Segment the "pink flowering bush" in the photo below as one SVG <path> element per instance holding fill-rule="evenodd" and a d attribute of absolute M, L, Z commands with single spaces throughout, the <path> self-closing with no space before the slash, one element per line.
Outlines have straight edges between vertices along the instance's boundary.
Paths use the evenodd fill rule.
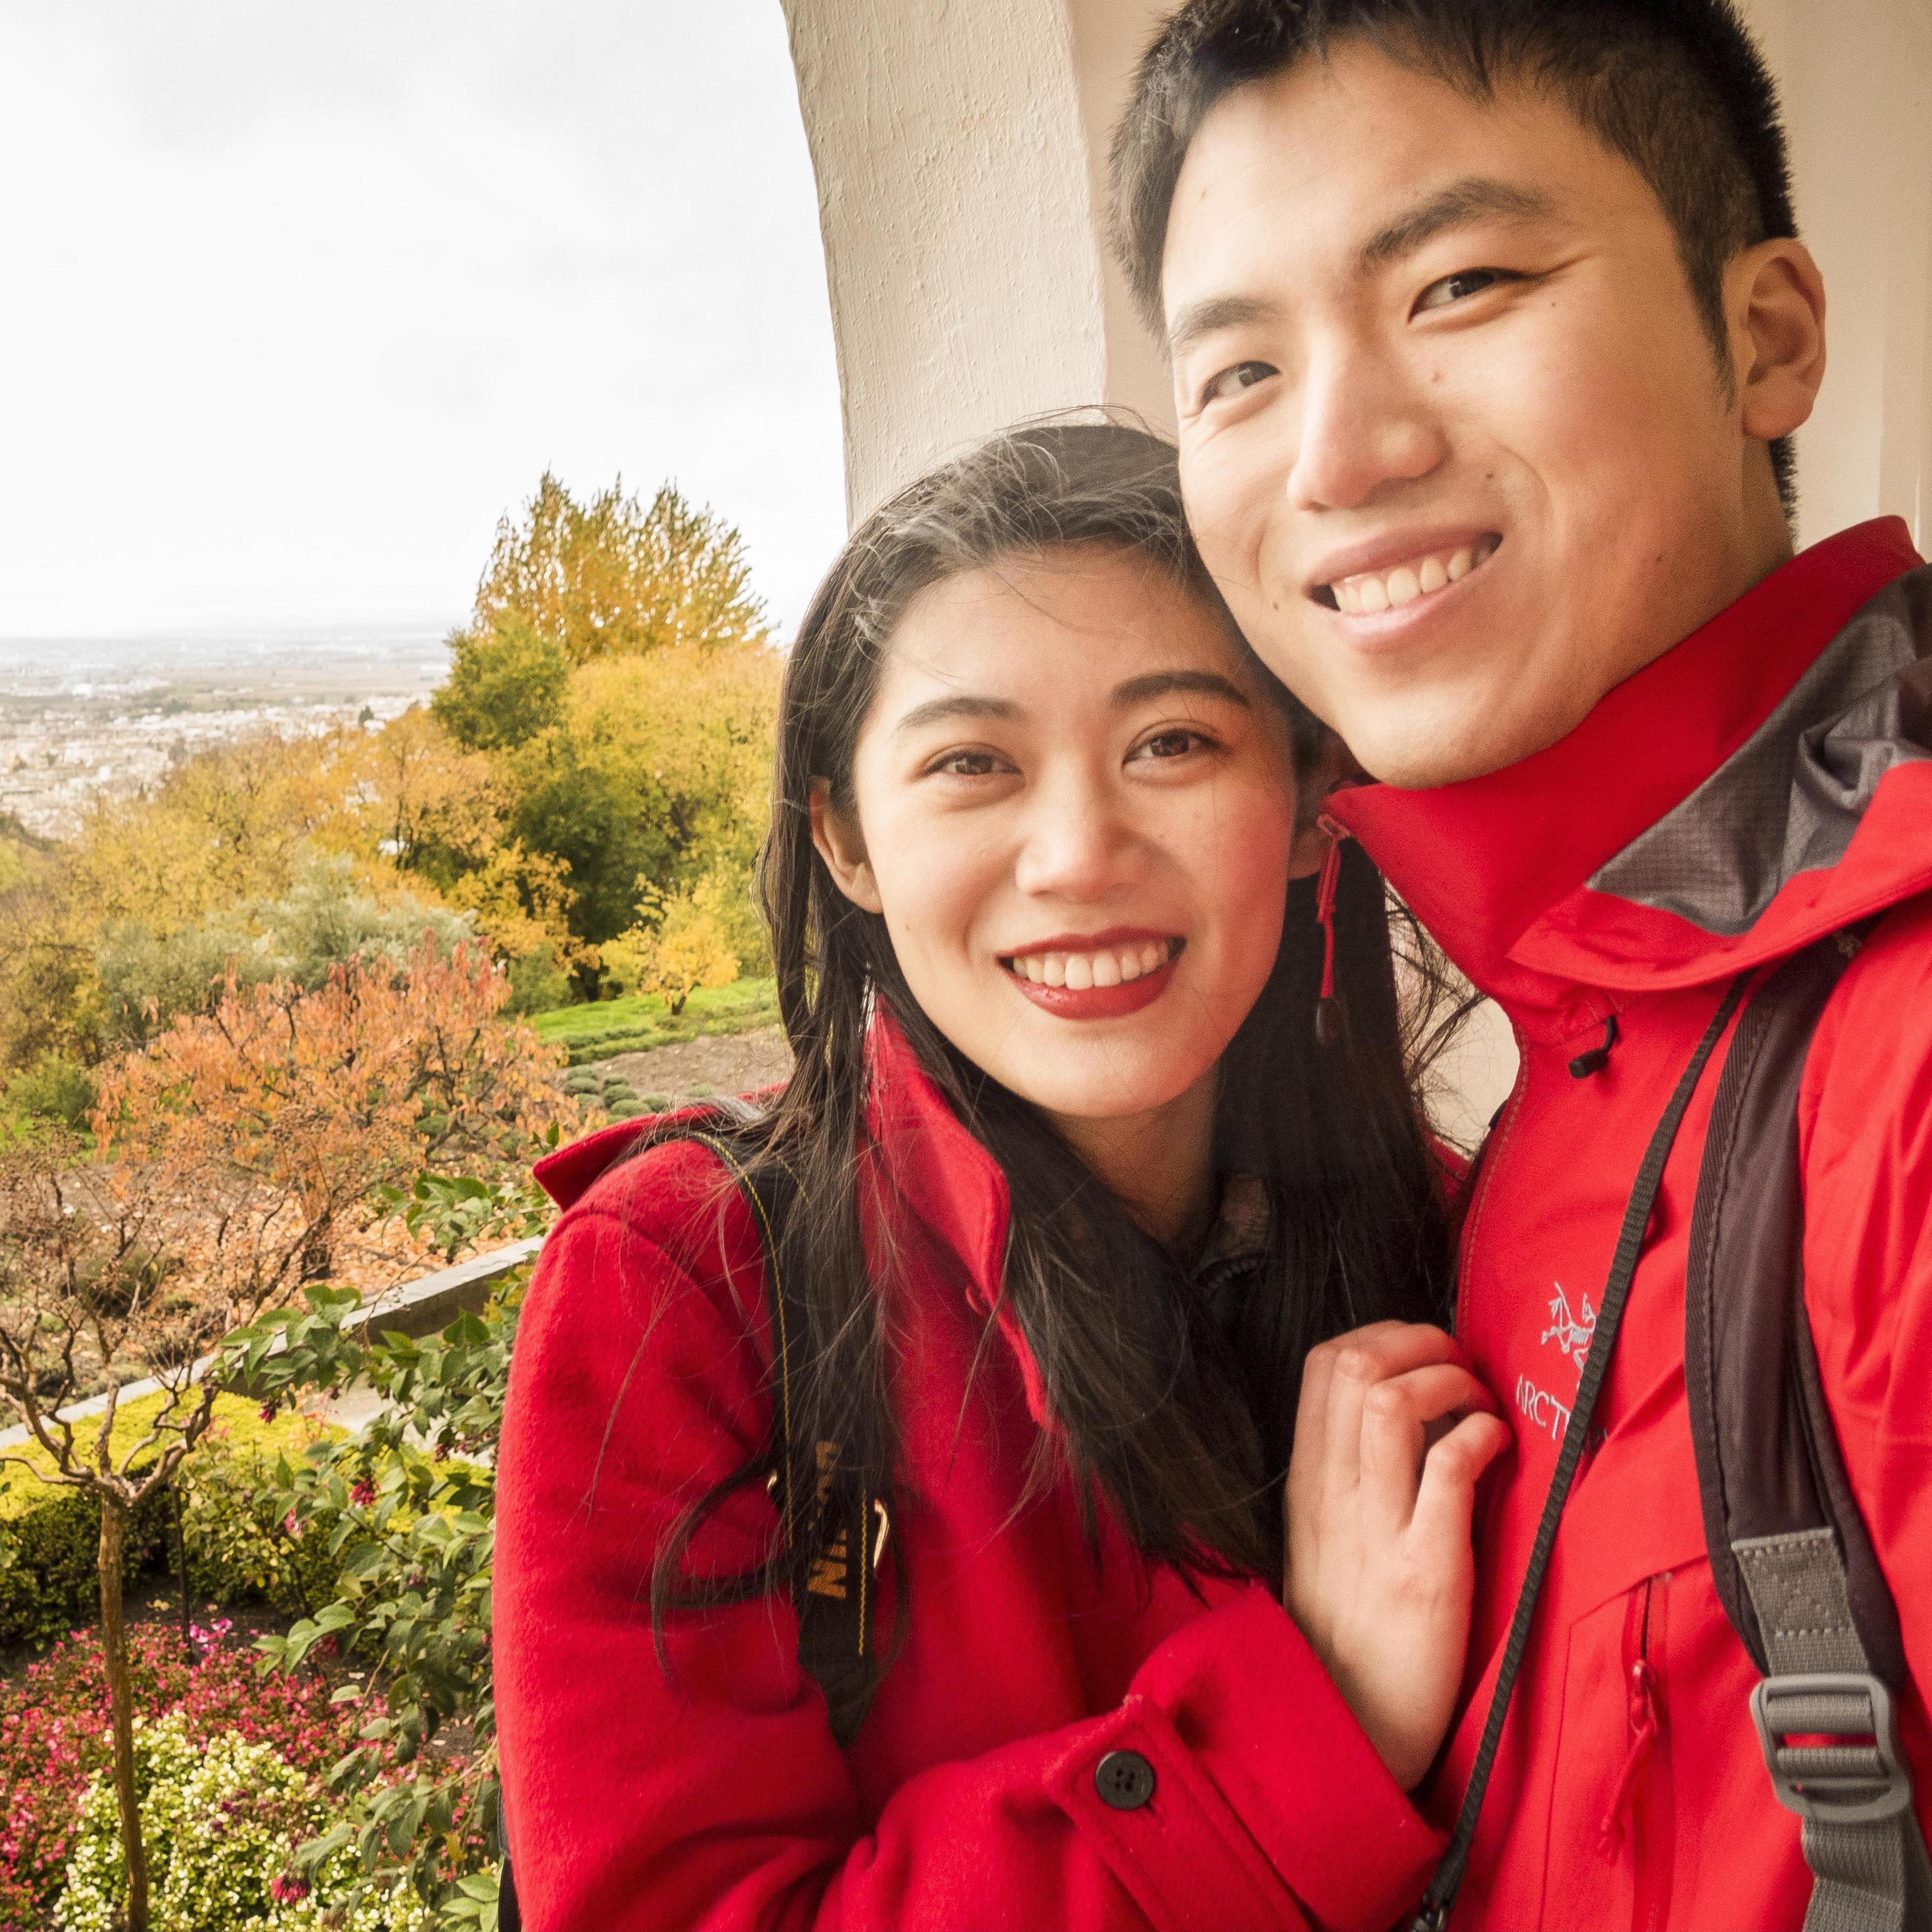
<path fill-rule="evenodd" d="M 0 1682 L 0 1929 L 48 1924 L 73 1852 L 81 1796 L 91 1776 L 107 1762 L 108 1690 L 98 1644 L 92 1633 L 75 1633 L 17 1678 Z M 354 1714 L 331 1702 L 332 1682 L 316 1672 L 262 1678 L 254 1653 L 228 1641 L 231 1626 L 222 1618 L 208 1629 L 196 1628 L 196 1660 L 185 1656 L 178 1628 L 151 1624 L 131 1628 L 128 1641 L 136 1708 L 155 1718 L 178 1712 L 187 1736 L 200 1743 L 232 1735 L 248 1744 L 268 1744 L 280 1759 L 303 1773 L 322 1773 L 354 1744 Z"/>

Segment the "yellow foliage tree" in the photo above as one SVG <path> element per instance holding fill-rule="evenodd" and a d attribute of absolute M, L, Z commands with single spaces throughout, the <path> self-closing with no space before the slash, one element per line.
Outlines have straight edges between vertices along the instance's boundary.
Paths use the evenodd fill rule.
<path fill-rule="evenodd" d="M 712 651 L 686 647 L 583 666 L 572 679 L 569 725 L 586 761 L 662 790 L 676 834 L 676 857 L 668 875 L 650 882 L 666 890 L 702 888 L 727 945 L 746 972 L 770 972 L 769 943 L 750 896 L 752 870 L 770 818 L 773 743 L 783 663 L 775 650 L 760 646 Z"/>
<path fill-rule="evenodd" d="M 618 982 L 664 998 L 673 1014 L 680 1013 L 693 990 L 728 985 L 738 978 L 741 964 L 731 945 L 727 921 L 728 899 L 734 883 L 730 873 L 720 871 L 666 895 L 646 886 L 643 896 L 647 922 L 606 945 L 604 964 Z"/>
<path fill-rule="evenodd" d="M 0 1068 L 31 1064 L 50 1052 L 86 1060 L 98 1058 L 112 1030 L 94 964 L 104 929 L 136 924 L 164 941 L 238 901 L 269 901 L 284 896 L 296 883 L 320 827 L 339 817 L 355 734 L 286 741 L 266 735 L 244 739 L 180 763 L 149 796 L 102 800 L 86 815 L 78 837 L 40 855 L 32 874 L 0 898 Z M 393 866 L 374 867 L 370 883 L 398 890 Z"/>
<path fill-rule="evenodd" d="M 493 850 L 501 832 L 500 791 L 488 759 L 456 746 L 424 706 L 418 704 L 364 739 L 344 776 L 350 782 L 340 790 L 342 815 L 355 824 L 357 844 L 387 855 L 404 868 L 433 873 L 438 858 L 458 867 L 482 862 Z"/>
<path fill-rule="evenodd" d="M 708 510 L 692 507 L 672 484 L 662 486 L 647 507 L 618 482 L 581 504 L 548 471 L 518 523 L 503 518 L 476 598 L 476 627 L 488 630 L 502 614 L 520 613 L 580 664 L 606 656 L 632 656 L 688 643 L 716 646 L 764 640 L 769 630 L 762 604 L 751 590 L 749 568 L 738 533 Z"/>
<path fill-rule="evenodd" d="M 504 818 L 514 798 L 510 782 L 490 755 L 463 750 L 428 708 L 416 705 L 368 737 L 346 770 L 339 814 L 321 830 L 325 841 L 354 849 L 366 862 L 400 868 L 428 883 L 452 909 L 472 912 L 496 958 L 515 962 L 548 952 L 562 971 L 593 956 L 572 933 L 568 916 L 574 897 L 568 866 L 550 854 L 532 850 L 508 832 Z"/>
<path fill-rule="evenodd" d="M 756 852 L 770 816 L 774 740 L 783 662 L 774 650 L 760 646 L 714 651 L 688 646 L 657 652 L 646 658 L 587 664 L 572 678 L 568 723 L 586 757 L 651 778 L 662 786 L 680 816 L 688 872 L 704 872 L 722 859 L 747 868 Z"/>
<path fill-rule="evenodd" d="M 193 922 L 210 909 L 239 900 L 271 898 L 286 892 L 294 881 L 307 841 L 338 809 L 349 742 L 342 734 L 290 741 L 263 734 L 238 740 L 178 764 L 151 796 L 104 800 L 88 814 L 64 866 L 78 901 L 91 920 L 137 919 L 161 934 Z"/>

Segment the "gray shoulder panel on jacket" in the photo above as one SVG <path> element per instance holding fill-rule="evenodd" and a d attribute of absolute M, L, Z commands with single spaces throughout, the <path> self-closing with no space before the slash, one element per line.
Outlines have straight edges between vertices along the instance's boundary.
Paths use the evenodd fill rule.
<path fill-rule="evenodd" d="M 1792 877 L 1835 865 L 1844 856 L 1882 778 L 1898 764 L 1932 758 L 1932 566 L 1908 573 L 1858 610 L 1750 738 L 1686 800 L 1604 865 L 1587 882 L 1592 890 L 1672 913 L 1712 933 L 1731 937 L 1748 931 Z"/>

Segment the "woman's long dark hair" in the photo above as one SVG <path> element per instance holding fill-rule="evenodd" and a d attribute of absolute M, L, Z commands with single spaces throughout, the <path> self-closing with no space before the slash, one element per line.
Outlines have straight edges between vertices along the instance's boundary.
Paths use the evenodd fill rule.
<path fill-rule="evenodd" d="M 861 1234 L 868 1022 L 877 1002 L 890 1008 L 940 1094 L 1002 1169 L 1012 1198 L 1003 1293 L 1036 1360 L 1058 1431 L 1041 1434 L 1035 1479 L 1070 1477 L 1088 1516 L 1102 1502 L 1145 1559 L 1199 1574 L 1280 1577 L 1280 1501 L 1305 1354 L 1316 1342 L 1373 1319 L 1444 1319 L 1452 1268 L 1441 1183 L 1418 1101 L 1425 1061 L 1444 1038 L 1445 982 L 1431 952 L 1397 914 L 1411 967 L 1400 987 L 1383 881 L 1357 846 L 1344 847 L 1335 911 L 1340 1036 L 1318 1046 L 1313 1023 L 1323 952 L 1312 880 L 1292 886 L 1276 967 L 1224 1060 L 1218 1116 L 1219 1168 L 1261 1178 L 1274 1209 L 1273 1244 L 1229 1328 L 1180 1261 L 1147 1234 L 1036 1110 L 964 1058 L 929 1022 L 907 989 L 883 920 L 844 898 L 814 848 L 809 817 L 812 782 L 828 782 L 833 808 L 852 814 L 854 754 L 892 634 L 914 596 L 939 580 L 1078 546 L 1114 550 L 1155 565 L 1213 611 L 1246 651 L 1186 531 L 1173 449 L 1140 430 L 1109 422 L 1058 422 L 1006 433 L 916 484 L 875 513 L 853 537 L 812 604 L 787 668 L 779 722 L 774 815 L 758 875 L 794 1072 L 779 1099 L 740 1131 L 752 1160 L 782 1160 L 799 1184 L 778 1253 L 808 1312 L 809 1372 L 793 1402 L 796 1444 L 838 1443 L 842 1466 L 870 1494 L 890 1495 L 898 1445 L 890 1396 L 889 1297 L 876 1292 Z M 812 1553 L 802 1545 L 754 1576 L 694 1576 L 687 1562 L 692 1534 L 726 1496 L 769 1469 L 763 1457 L 696 1501 L 658 1552 L 652 1584 L 656 1624 L 680 1604 L 738 1600 L 776 1586 Z M 1322 730 L 1257 663 L 1257 675 L 1289 712 L 1299 760 L 1321 742 Z"/>

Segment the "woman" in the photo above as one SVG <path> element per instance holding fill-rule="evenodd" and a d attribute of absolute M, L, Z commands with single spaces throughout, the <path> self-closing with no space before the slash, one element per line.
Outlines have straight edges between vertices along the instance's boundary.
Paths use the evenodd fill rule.
<path fill-rule="evenodd" d="M 1399 1799 L 1438 1747 L 1462 1662 L 1471 1486 L 1504 1433 L 1435 1329 L 1448 1282 L 1440 1180 L 1410 1088 L 1381 882 L 1356 850 L 1336 856 L 1316 819 L 1318 736 L 1235 636 L 1186 536 L 1172 452 L 1137 431 L 1097 424 L 1016 432 L 906 492 L 856 534 L 814 602 L 788 669 L 764 890 L 795 1074 L 761 1115 L 608 1129 L 538 1169 L 562 1206 L 523 1312 L 500 1467 L 497 1678 L 513 1863 L 531 1927 L 1387 1923 L 1419 1889 L 1438 1840 Z M 1312 1346 L 1366 1323 L 1415 1366 L 1376 1401 L 1384 1454 L 1356 1562 L 1284 1562 L 1328 1496 L 1283 1502 L 1302 1368 Z M 1364 1426 L 1334 1350 L 1308 1378 L 1324 1437 Z M 1282 1607 L 1285 1591 L 1348 1699 Z M 1316 1034 L 1326 963 L 1339 1012 Z"/>

